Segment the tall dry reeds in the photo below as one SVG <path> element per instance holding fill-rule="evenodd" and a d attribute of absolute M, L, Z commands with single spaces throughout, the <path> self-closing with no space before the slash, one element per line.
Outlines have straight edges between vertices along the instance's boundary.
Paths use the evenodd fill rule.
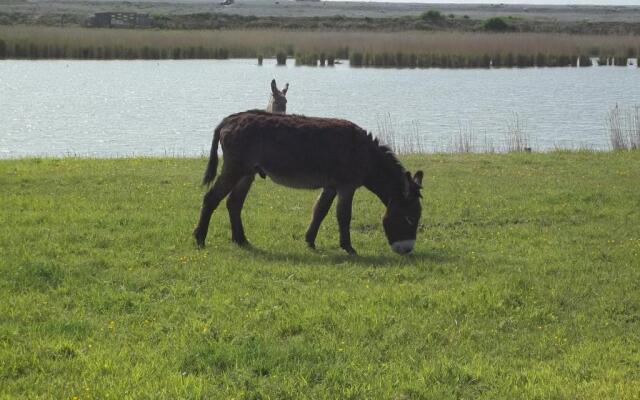
<path fill-rule="evenodd" d="M 487 67 L 491 61 L 494 66 L 569 65 L 575 63 L 579 55 L 587 56 L 628 55 L 630 49 L 640 49 L 640 37 L 628 35 L 580 35 L 528 33 L 444 32 L 289 31 L 279 30 L 200 30 L 196 31 L 176 30 L 146 30 L 63 28 L 35 26 L 1 26 L 0 38 L 4 43 L 4 54 L 6 58 L 224 58 L 255 58 L 259 54 L 272 58 L 281 50 L 290 56 L 297 54 L 330 54 L 339 59 L 361 57 L 361 65 L 378 66 L 437 67 Z"/>
<path fill-rule="evenodd" d="M 495 144 L 494 138 L 489 136 L 486 131 L 482 136 L 478 134 L 471 121 L 459 122 L 459 129 L 444 143 L 430 147 L 425 140 L 426 136 L 422 130 L 418 121 L 412 121 L 409 127 L 400 125 L 389 113 L 376 117 L 377 128 L 375 133 L 380 142 L 387 145 L 397 154 L 421 154 L 444 151 L 450 153 L 485 153 L 508 152 L 532 152 L 531 139 L 526 127 L 526 122 L 515 112 L 506 122 L 504 139 Z"/>
<path fill-rule="evenodd" d="M 514 152 L 531 151 L 530 138 L 526 128 L 526 124 L 517 113 L 513 113 L 511 119 L 507 121 L 506 140 L 505 140 L 507 152 Z"/>
<path fill-rule="evenodd" d="M 377 129 L 375 136 L 382 144 L 388 145 L 395 154 L 423 154 L 429 151 L 420 133 L 420 127 L 418 121 L 412 121 L 409 128 L 400 129 L 398 123 L 392 118 L 390 112 L 376 119 Z"/>
<path fill-rule="evenodd" d="M 458 134 L 452 138 L 451 152 L 456 153 L 470 153 L 476 151 L 477 146 L 475 133 L 471 123 L 461 124 L 460 122 L 459 127 Z"/>
<path fill-rule="evenodd" d="M 451 139 L 447 151 L 453 153 L 484 153 L 507 152 L 531 152 L 530 139 L 525 127 L 524 123 L 518 115 L 514 113 L 511 120 L 507 121 L 506 129 L 506 133 L 501 145 L 496 145 L 493 138 L 489 137 L 486 132 L 482 137 L 478 135 L 471 122 L 464 123 L 460 123 L 458 131 Z"/>
<path fill-rule="evenodd" d="M 609 111 L 607 118 L 607 124 L 609 132 L 610 142 L 613 150 L 633 150 L 640 149 L 640 106 L 637 105 L 627 109 L 622 109 L 617 105 Z"/>
<path fill-rule="evenodd" d="M 350 51 L 350 64 L 354 67 L 403 68 L 451 68 L 455 69 L 464 68 L 509 68 L 544 67 L 591 66 L 591 62 L 588 56 L 578 56 L 570 54 L 547 54 L 543 53 L 533 54 L 518 53 L 492 54 L 451 54 L 437 53 L 431 54 L 377 53 L 363 53 L 355 51 Z"/>
<path fill-rule="evenodd" d="M 517 113 L 513 113 L 505 123 L 504 136 L 496 145 L 493 138 L 488 136 L 486 132 L 483 137 L 478 135 L 471 122 L 459 123 L 459 129 L 444 143 L 439 146 L 433 147 L 428 146 L 418 121 L 412 121 L 409 128 L 403 127 L 392 117 L 390 112 L 376 118 L 376 136 L 382 143 L 388 145 L 396 154 L 422 154 L 442 151 L 452 153 L 532 152 L 531 137 L 527 129 L 525 120 Z M 622 108 L 617 105 L 608 112 L 606 121 L 612 149 L 616 151 L 625 150 L 640 150 L 640 105 L 627 108 Z M 579 143 L 572 145 L 555 146 L 554 151 L 595 151 L 593 147 Z"/>

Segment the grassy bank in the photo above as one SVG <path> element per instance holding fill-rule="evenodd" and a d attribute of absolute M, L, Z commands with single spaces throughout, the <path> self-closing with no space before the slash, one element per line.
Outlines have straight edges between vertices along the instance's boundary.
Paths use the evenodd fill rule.
<path fill-rule="evenodd" d="M 246 232 L 254 248 L 241 249 L 232 244 L 224 206 L 214 216 L 206 250 L 196 251 L 189 234 L 197 216 L 202 190 L 198 185 L 206 161 L 202 159 L 40 160 L 0 160 L 0 249 L 0 397 L 5 398 L 421 398 L 629 398 L 640 396 L 640 202 L 640 152 L 478 155 L 437 155 L 406 158 L 407 167 L 425 169 L 424 213 L 414 256 L 395 256 L 385 243 L 380 221 L 383 208 L 373 196 L 361 189 L 356 196 L 351 236 L 361 256 L 349 257 L 339 251 L 335 218 L 328 218 L 321 230 L 315 252 L 305 248 L 303 234 L 316 192 L 290 190 L 258 179 L 248 199 L 244 214 Z"/>
<path fill-rule="evenodd" d="M 351 58 L 358 65 L 385 66 L 438 66 L 442 67 L 483 66 L 486 60 L 497 60 L 501 66 L 569 65 L 580 56 L 615 57 L 619 59 L 636 56 L 640 48 L 640 37 L 611 35 L 604 36 L 527 33 L 395 32 L 352 32 L 261 30 L 236 31 L 132 30 L 34 27 L 6 27 L 0 27 L 0 58 L 19 58 L 30 59 L 47 58 L 114 59 L 251 58 L 259 56 L 274 57 L 279 50 L 291 56 L 325 55 L 344 59 Z"/>

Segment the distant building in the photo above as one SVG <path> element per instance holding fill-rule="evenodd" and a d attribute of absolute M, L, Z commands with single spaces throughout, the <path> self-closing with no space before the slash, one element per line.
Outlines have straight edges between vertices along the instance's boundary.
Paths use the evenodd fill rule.
<path fill-rule="evenodd" d="M 95 14 L 87 20 L 87 25 L 94 27 L 123 28 L 142 28 L 151 27 L 152 21 L 148 14 L 117 12 L 101 12 Z"/>

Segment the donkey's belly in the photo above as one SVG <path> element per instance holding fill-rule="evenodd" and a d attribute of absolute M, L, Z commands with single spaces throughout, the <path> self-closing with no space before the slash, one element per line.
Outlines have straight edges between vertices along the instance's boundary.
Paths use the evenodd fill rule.
<path fill-rule="evenodd" d="M 304 189 L 316 189 L 332 185 L 329 178 L 324 176 L 298 173 L 299 174 L 275 174 L 265 170 L 267 176 L 271 178 L 275 182 L 281 185 L 293 188 Z"/>

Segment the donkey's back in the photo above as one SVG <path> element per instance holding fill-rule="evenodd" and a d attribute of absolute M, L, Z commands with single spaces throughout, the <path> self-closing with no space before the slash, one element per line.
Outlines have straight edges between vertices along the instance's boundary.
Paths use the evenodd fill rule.
<path fill-rule="evenodd" d="M 365 131 L 349 121 L 337 119 L 308 117 L 297 115 L 287 115 L 273 114 L 258 110 L 254 110 L 231 115 L 224 120 L 217 129 L 225 158 L 225 162 L 233 163 L 236 169 L 259 172 L 262 176 L 268 176 L 276 182 L 287 186 L 301 188 L 315 188 L 348 183 L 358 186 L 362 184 L 368 159 L 368 146 L 370 142 Z"/>

